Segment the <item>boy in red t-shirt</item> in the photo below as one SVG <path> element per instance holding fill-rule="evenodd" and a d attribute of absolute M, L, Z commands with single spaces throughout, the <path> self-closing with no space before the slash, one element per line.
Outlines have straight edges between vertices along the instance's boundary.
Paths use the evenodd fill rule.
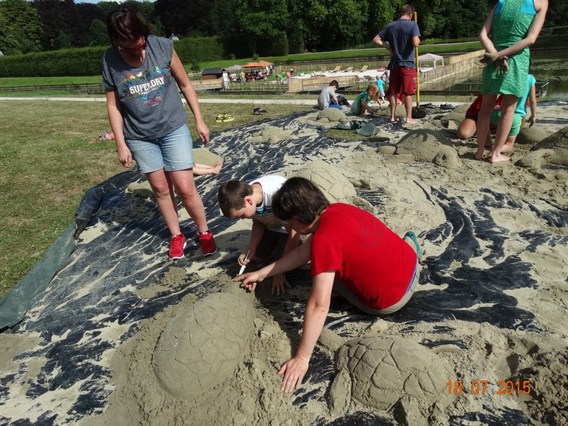
<path fill-rule="evenodd" d="M 286 256 L 259 270 L 236 278 L 248 291 L 253 291 L 258 283 L 268 277 L 298 268 L 311 260 L 311 270 L 313 278 L 312 290 L 307 303 L 302 336 L 296 355 L 282 366 L 278 374 L 283 376 L 282 391 L 291 392 L 299 386 L 307 370 L 311 355 L 323 327 L 329 309 L 332 289 L 364 312 L 374 315 L 389 314 L 401 309 L 410 298 L 418 279 L 418 265 L 420 249 L 413 233 L 409 233 L 414 244 L 415 250 L 371 213 L 348 204 L 340 203 L 330 204 L 319 188 L 307 179 L 295 177 L 287 180 L 274 195 L 272 201 L 273 213 L 295 231 L 304 235 L 310 235 L 303 244 Z"/>

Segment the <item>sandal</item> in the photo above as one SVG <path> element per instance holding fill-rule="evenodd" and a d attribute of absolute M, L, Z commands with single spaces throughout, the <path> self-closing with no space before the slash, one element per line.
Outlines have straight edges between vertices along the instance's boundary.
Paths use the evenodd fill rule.
<path fill-rule="evenodd" d="M 415 248 L 418 259 L 418 262 L 422 262 L 421 261 L 423 254 L 423 252 L 418 242 L 416 235 L 413 231 L 409 231 L 404 235 L 403 240 L 406 240 L 407 238 L 411 240 Z"/>

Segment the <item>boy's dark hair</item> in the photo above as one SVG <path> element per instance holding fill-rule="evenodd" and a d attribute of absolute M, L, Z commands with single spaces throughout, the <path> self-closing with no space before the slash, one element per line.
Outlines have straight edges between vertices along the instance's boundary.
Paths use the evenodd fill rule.
<path fill-rule="evenodd" d="M 272 202 L 272 209 L 275 216 L 281 220 L 286 221 L 295 218 L 302 224 L 311 224 L 316 218 L 320 214 L 328 207 L 330 203 L 322 192 L 317 186 L 307 179 L 300 177 L 292 177 L 285 182 L 277 192 L 273 195 Z"/>
<path fill-rule="evenodd" d="M 113 47 L 117 47 L 121 41 L 135 41 L 142 36 L 147 37 L 149 34 L 149 27 L 141 19 L 135 11 L 126 8 L 123 8 L 111 11 L 107 17 L 107 32 Z"/>
<path fill-rule="evenodd" d="M 332 80 L 329 85 L 330 86 L 334 86 L 338 89 L 339 88 L 339 84 L 337 80 Z"/>
<path fill-rule="evenodd" d="M 415 7 L 409 4 L 406 4 L 401 7 L 401 16 L 404 15 L 413 15 L 415 11 Z"/>
<path fill-rule="evenodd" d="M 224 216 L 229 217 L 232 209 L 237 210 L 245 207 L 245 203 L 244 199 L 245 197 L 253 194 L 253 190 L 252 186 L 244 182 L 236 180 L 231 180 L 221 184 L 218 191 L 218 200 L 220 208 Z"/>

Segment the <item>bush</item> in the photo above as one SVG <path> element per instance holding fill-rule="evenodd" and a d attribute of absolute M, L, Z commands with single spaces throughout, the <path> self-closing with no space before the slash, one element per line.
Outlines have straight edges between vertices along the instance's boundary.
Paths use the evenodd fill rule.
<path fill-rule="evenodd" d="M 175 43 L 175 49 L 183 64 L 186 64 L 219 60 L 224 57 L 224 51 L 222 39 L 215 37 L 190 37 L 182 39 Z"/>
<path fill-rule="evenodd" d="M 96 75 L 102 73 L 102 59 L 103 53 L 106 47 L 100 46 L 75 49 L 63 49 L 55 51 L 43 52 L 37 52 L 26 54 L 0 57 L 0 77 L 33 77 L 38 76 L 42 77 L 55 76 L 73 76 Z"/>
<path fill-rule="evenodd" d="M 85 48 L 63 49 L 53 51 L 4 56 L 0 57 L 0 77 L 39 77 L 62 76 L 75 76 L 98 75 L 102 74 L 102 58 L 107 46 L 94 46 Z M 204 62 L 223 59 L 223 47 L 221 41 L 218 37 L 194 37 L 184 39 L 175 43 L 175 48 L 183 64 L 197 64 Z"/>

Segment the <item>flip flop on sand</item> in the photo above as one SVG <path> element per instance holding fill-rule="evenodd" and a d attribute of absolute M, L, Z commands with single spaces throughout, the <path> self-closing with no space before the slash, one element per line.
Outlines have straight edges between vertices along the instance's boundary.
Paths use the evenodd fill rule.
<path fill-rule="evenodd" d="M 421 248 L 419 243 L 418 242 L 416 234 L 412 231 L 407 231 L 403 238 L 408 243 L 407 239 L 408 240 L 410 240 L 415 249 L 418 258 L 418 262 L 421 262 L 423 254 L 423 250 Z"/>

